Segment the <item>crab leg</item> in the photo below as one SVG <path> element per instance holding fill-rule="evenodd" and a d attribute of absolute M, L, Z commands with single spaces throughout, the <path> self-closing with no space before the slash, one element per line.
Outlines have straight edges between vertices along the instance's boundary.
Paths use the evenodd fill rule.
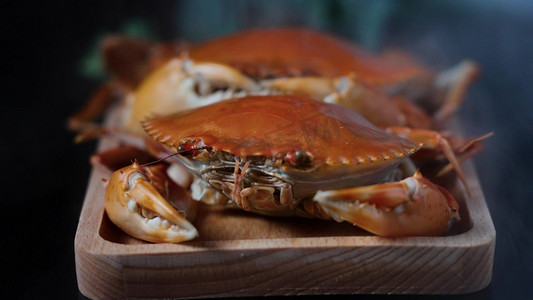
<path fill-rule="evenodd" d="M 313 199 L 319 211 L 339 222 L 347 221 L 370 232 L 382 236 L 394 237 L 403 236 L 431 236 L 442 235 L 446 230 L 451 219 L 459 219 L 458 211 L 459 205 L 450 193 L 426 179 L 417 171 L 414 175 L 398 182 L 373 185 L 348 189 L 329 191 L 318 191 Z"/>
<path fill-rule="evenodd" d="M 439 74 L 438 75 L 435 80 L 435 85 L 438 87 L 446 87 L 448 91 L 447 92 L 443 104 L 435 114 L 434 117 L 435 123 L 441 125 L 453 115 L 460 105 L 468 88 L 479 75 L 479 67 L 475 62 L 467 60 L 461 62 L 456 66 L 446 71 Z"/>
<path fill-rule="evenodd" d="M 178 185 L 171 186 L 170 180 L 165 180 L 162 174 L 156 170 L 145 170 L 136 162 L 132 165 L 115 171 L 108 182 L 105 197 L 105 209 L 112 222 L 131 236 L 147 241 L 175 243 L 190 240 L 198 236 L 196 228 L 175 208 L 167 202 L 176 199 L 186 209 L 190 209 L 193 201 L 188 201 L 186 192 L 180 192 Z M 161 194 L 161 190 L 168 192 L 167 199 Z"/>
<path fill-rule="evenodd" d="M 440 149 L 444 155 L 445 155 L 453 169 L 456 171 L 457 175 L 463 184 L 468 194 L 470 193 L 466 178 L 462 170 L 453 150 L 448 141 L 442 134 L 436 131 L 421 129 L 408 128 L 408 127 L 393 126 L 386 128 L 386 131 L 414 142 L 423 143 L 422 149 Z"/>
<path fill-rule="evenodd" d="M 465 142 L 464 146 L 460 147 L 456 152 L 461 153 L 457 158 L 457 162 L 461 163 L 469 159 L 478 154 L 483 150 L 483 146 L 480 142 L 494 135 L 492 132 L 487 134 L 471 139 Z M 437 177 L 445 174 L 449 172 L 453 169 L 453 164 L 449 164 L 437 173 Z"/>
<path fill-rule="evenodd" d="M 96 119 L 103 115 L 113 101 L 119 89 L 115 83 L 106 83 L 97 89 L 89 99 L 86 104 L 71 116 L 69 117 L 67 125 L 68 129 L 74 131 L 81 131 L 90 129 L 96 126 Z"/>

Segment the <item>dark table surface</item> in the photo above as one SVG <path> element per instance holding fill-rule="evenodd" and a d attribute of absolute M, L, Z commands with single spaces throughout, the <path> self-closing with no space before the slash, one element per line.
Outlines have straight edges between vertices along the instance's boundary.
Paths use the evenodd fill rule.
<path fill-rule="evenodd" d="M 75 273 L 73 241 L 90 170 L 87 158 L 95 150 L 96 142 L 72 145 L 73 134 L 66 131 L 65 121 L 103 80 L 96 58 L 97 41 L 107 33 L 134 32 L 160 39 L 186 38 L 195 41 L 245 28 L 284 25 L 308 26 L 354 39 L 371 48 L 378 49 L 388 46 L 400 46 L 415 53 L 428 63 L 447 66 L 467 57 L 480 63 L 484 73 L 470 91 L 458 117 L 465 134 L 476 135 L 492 131 L 496 134 L 485 142 L 485 151 L 473 159 L 497 232 L 497 239 L 492 282 L 486 289 L 472 295 L 454 296 L 418 296 L 418 298 L 459 299 L 501 299 L 509 296 L 515 299 L 533 297 L 533 227 L 531 215 L 533 210 L 532 158 L 533 147 L 533 5 L 526 0 L 512 0 L 502 4 L 495 1 L 371 1 L 272 1 L 223 1 L 215 2 L 197 1 L 163 2 L 98 1 L 89 3 L 67 2 L 8 2 L 0 5 L 0 61 L 1 111 L 0 144 L 2 197 L 0 209 L 2 294 L 25 299 L 60 299 L 84 298 L 78 291 Z M 362 296 L 370 298 L 379 298 L 384 296 Z"/>

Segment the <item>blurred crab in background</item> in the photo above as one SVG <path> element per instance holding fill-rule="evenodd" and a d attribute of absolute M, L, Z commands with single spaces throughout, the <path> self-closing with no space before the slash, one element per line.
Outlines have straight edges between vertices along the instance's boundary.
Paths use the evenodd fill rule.
<path fill-rule="evenodd" d="M 150 44 L 146 42 L 111 36 L 102 43 L 102 52 L 106 65 L 120 86 L 128 91 L 123 99 L 126 103 L 123 129 L 132 131 L 137 134 L 142 132 L 138 125 L 143 118 L 152 113 L 168 113 L 209 104 L 226 99 L 257 94 L 261 95 L 280 93 L 304 94 L 318 100 L 339 104 L 356 110 L 377 126 L 409 126 L 419 128 L 436 128 L 448 119 L 459 106 L 468 86 L 477 77 L 478 69 L 476 64 L 467 60 L 446 71 L 438 73 L 416 62 L 406 54 L 396 51 L 380 57 L 366 52 L 354 44 L 344 40 L 306 29 L 269 29 L 247 31 L 195 45 L 180 43 Z M 93 104 L 72 117 L 70 121 L 73 129 L 102 112 L 92 108 L 105 106 Z M 107 85 L 88 103 L 97 102 L 110 93 Z M 422 107 L 434 113 L 435 119 L 431 119 Z"/>
<path fill-rule="evenodd" d="M 356 110 L 373 123 L 382 126 L 398 125 L 429 128 L 434 124 L 415 103 L 424 104 L 424 107 L 435 114 L 437 126 L 448 119 L 459 106 L 467 88 L 478 75 L 478 67 L 474 62 L 466 60 L 446 71 L 438 73 L 421 64 L 405 53 L 398 51 L 390 51 L 381 57 L 370 54 L 354 44 L 342 39 L 305 29 L 269 29 L 248 31 L 220 38 L 191 48 L 189 56 L 194 61 L 208 61 L 233 67 L 260 82 L 262 86 L 289 93 L 305 94 L 319 100 L 336 103 Z"/>
<path fill-rule="evenodd" d="M 142 121 L 155 115 L 166 115 L 190 109 L 213 105 L 224 100 L 246 97 L 291 94 L 349 108 L 389 134 L 401 136 L 418 144 L 402 157 L 415 157 L 421 153 L 430 158 L 444 157 L 451 163 L 442 169 L 441 174 L 454 169 L 461 180 L 466 182 L 458 164 L 481 150 L 479 141 L 486 137 L 466 140 L 432 130 L 440 128 L 459 106 L 469 84 L 476 78 L 478 71 L 476 64 L 470 61 L 464 61 L 449 70 L 438 73 L 420 64 L 404 53 L 392 52 L 380 57 L 367 53 L 355 45 L 344 40 L 306 29 L 270 29 L 247 31 L 193 46 L 185 43 L 157 44 L 114 37 L 105 41 L 103 48 L 106 64 L 116 79 L 99 90 L 85 108 L 71 118 L 69 123 L 72 129 L 84 129 L 79 140 L 109 132 L 128 136 L 141 149 L 147 149 L 154 157 L 167 157 L 169 149 L 161 145 L 165 138 L 174 139 L 175 131 L 156 142 L 145 134 L 141 126 Z M 229 177 L 234 179 L 233 188 L 224 187 L 209 180 L 199 180 L 203 175 L 194 168 L 188 167 L 196 177 L 178 164 L 171 163 L 170 176 L 186 190 L 191 189 L 193 199 L 215 203 L 233 203 L 244 209 L 265 213 L 263 209 L 250 209 L 241 199 L 237 182 L 247 170 L 246 159 L 251 154 L 239 148 L 244 155 L 228 154 L 237 160 L 223 163 L 226 170 L 232 166 L 235 170 Z M 291 213 L 304 211 L 303 215 L 340 220 L 346 208 L 327 208 L 317 202 L 298 195 L 289 206 Z M 110 96 L 118 87 L 122 92 L 119 126 L 113 128 L 92 125 L 91 120 L 105 110 Z M 136 180 L 129 180 L 130 176 L 120 176 L 123 193 L 114 188 L 114 197 L 128 199 L 135 182 L 142 178 L 143 182 L 151 182 L 149 174 L 134 164 L 116 172 L 136 174 Z M 393 233 L 368 228 L 351 219 L 353 223 L 381 235 L 442 234 L 452 214 L 444 214 L 437 229 L 417 232 L 408 231 Z M 405 192 L 411 196 L 430 192 L 413 187 L 412 181 L 430 186 L 422 176 L 411 169 L 401 177 L 412 178 L 398 184 L 411 187 Z M 263 149 L 260 155 L 273 160 L 292 155 L 295 161 L 306 160 L 308 151 L 296 148 L 285 153 L 265 154 Z M 93 164 L 98 164 L 125 154 L 112 153 L 93 155 Z M 196 145 L 181 141 L 178 151 L 205 152 Z M 122 209 L 108 210 L 109 217 L 116 223 L 121 223 L 115 215 L 132 205 L 122 203 Z M 446 192 L 441 192 L 439 203 L 448 203 L 448 208 L 457 208 Z M 294 184 L 294 180 L 278 173 L 271 180 Z M 380 173 L 381 178 L 357 183 L 354 185 L 379 184 L 385 173 Z M 388 170 L 407 165 L 410 158 L 401 163 L 393 162 Z M 373 157 L 384 154 L 381 150 L 357 155 Z M 203 126 L 198 120 L 189 119 L 190 124 L 184 127 Z M 383 205 L 386 211 L 394 210 L 389 198 Z M 126 231 L 134 236 L 148 241 L 171 241 L 146 238 Z M 275 115 L 264 109 L 253 114 Z M 275 210 L 275 215 L 286 214 L 286 208 Z M 176 242 L 188 239 L 195 235 L 179 236 Z M 141 150 L 125 147 L 130 151 L 142 156 Z M 154 210 L 150 216 L 162 216 L 163 212 Z M 218 133 L 226 137 L 231 136 L 232 130 Z M 219 157 L 226 149 L 222 148 L 215 151 Z M 285 187 L 283 199 L 290 198 Z M 305 175 L 320 178 L 320 173 Z M 260 137 L 251 135 L 246 138 L 253 140 Z M 336 159 L 343 159 L 344 155 L 337 153 Z M 312 134 L 300 139 L 314 139 Z M 118 227 L 132 227 L 131 222 Z M 328 180 L 337 180 L 334 176 L 328 175 Z M 254 190 L 254 195 L 267 193 Z M 250 125 L 245 123 L 237 123 L 246 128 Z M 290 98 L 297 102 L 304 98 Z M 293 186 L 297 191 L 301 182 Z M 320 113 L 310 108 L 309 113 Z M 353 182 L 340 188 L 353 186 Z M 442 188 L 429 188 L 434 192 Z M 238 113 L 228 110 L 227 114 Z M 381 187 L 375 189 L 378 195 Z M 105 201 L 112 201 L 110 195 Z"/>

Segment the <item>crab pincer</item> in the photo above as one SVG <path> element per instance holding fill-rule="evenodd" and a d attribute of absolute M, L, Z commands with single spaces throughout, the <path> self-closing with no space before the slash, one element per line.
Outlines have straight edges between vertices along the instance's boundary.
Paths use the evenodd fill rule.
<path fill-rule="evenodd" d="M 375 185 L 341 190 L 327 191 L 318 191 L 313 199 L 330 217 L 340 222 L 347 221 L 377 235 L 384 236 L 414 236 L 421 235 L 436 236 L 444 234 L 450 222 L 459 220 L 459 205 L 452 195 L 445 189 L 432 183 L 418 171 L 414 175 L 397 182 L 384 183 Z"/>
<path fill-rule="evenodd" d="M 193 239 L 198 236 L 198 232 L 186 217 L 186 213 L 191 211 L 195 203 L 191 202 L 188 193 L 170 180 L 164 172 L 164 166 L 160 165 L 145 167 L 135 162 L 131 165 L 115 171 L 107 182 L 105 197 L 105 207 L 107 214 L 113 223 L 130 235 L 141 240 L 159 243 L 177 243 Z M 192 217 L 190 212 L 187 217 Z M 169 203 L 175 203 L 175 207 Z"/>

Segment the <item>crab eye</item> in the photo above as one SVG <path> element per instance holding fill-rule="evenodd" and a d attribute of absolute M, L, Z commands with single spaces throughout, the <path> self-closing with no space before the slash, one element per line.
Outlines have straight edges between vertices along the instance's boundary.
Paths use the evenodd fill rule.
<path fill-rule="evenodd" d="M 286 154 L 284 160 L 285 163 L 290 166 L 296 168 L 302 168 L 300 169 L 308 168 L 312 166 L 312 155 L 306 151 L 304 150 L 300 150 L 296 151 L 291 151 Z"/>
<path fill-rule="evenodd" d="M 203 151 L 209 151 L 212 149 L 209 147 L 205 146 L 201 140 L 187 140 L 180 143 L 177 149 L 178 153 L 179 153 L 184 156 L 190 156 L 194 157 L 199 155 Z"/>

